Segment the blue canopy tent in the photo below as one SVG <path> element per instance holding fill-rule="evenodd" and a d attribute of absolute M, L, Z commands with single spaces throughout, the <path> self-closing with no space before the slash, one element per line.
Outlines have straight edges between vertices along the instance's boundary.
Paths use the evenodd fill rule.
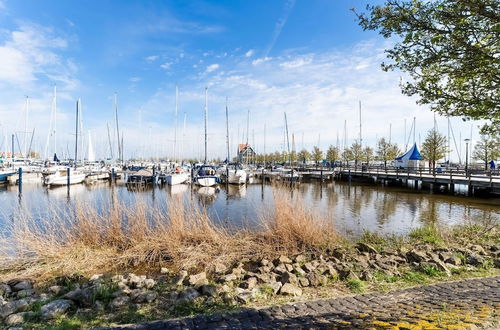
<path fill-rule="evenodd" d="M 414 169 L 418 168 L 419 163 L 418 162 L 419 160 L 423 160 L 424 159 L 421 155 L 417 147 L 416 143 L 414 143 L 414 145 L 405 153 L 401 156 L 396 158 L 395 161 L 395 166 L 399 168 L 405 168 Z"/>

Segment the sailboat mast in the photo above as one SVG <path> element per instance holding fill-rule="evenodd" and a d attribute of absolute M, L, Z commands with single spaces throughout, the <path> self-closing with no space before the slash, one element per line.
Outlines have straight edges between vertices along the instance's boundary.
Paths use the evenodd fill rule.
<path fill-rule="evenodd" d="M 113 158 L 113 150 L 111 140 L 109 125 L 109 123 L 106 123 L 107 125 L 108 141 L 110 150 L 110 154 L 112 160 Z"/>
<path fill-rule="evenodd" d="M 78 99 L 76 103 L 76 118 L 75 137 L 75 151 L 74 166 L 76 170 L 77 165 L 78 153 L 78 137 L 79 131 L 78 133 L 79 127 L 79 107 L 80 99 Z"/>
<path fill-rule="evenodd" d="M 361 101 L 359 101 L 359 142 L 361 148 L 362 146 L 362 116 Z"/>
<path fill-rule="evenodd" d="M 266 122 L 264 125 L 264 143 L 263 147 L 264 159 L 264 167 L 266 164 Z"/>
<path fill-rule="evenodd" d="M 54 87 L 54 128 L 53 132 L 54 138 L 54 155 L 57 155 L 57 140 L 56 136 L 57 126 L 57 88 L 55 84 Z"/>
<path fill-rule="evenodd" d="M 230 156 L 230 147 L 229 134 L 229 130 L 228 111 L 228 99 L 226 96 L 226 135 L 227 153 L 227 164 L 229 168 Z"/>
<path fill-rule="evenodd" d="M 205 140 L 204 144 L 205 148 L 204 153 L 204 163 L 207 164 L 207 129 L 208 111 L 208 87 L 206 87 L 205 90 L 205 109 L 204 128 L 204 134 Z"/>
<path fill-rule="evenodd" d="M 285 124 L 286 140 L 287 144 L 287 148 L 289 159 L 290 167 L 291 165 L 291 160 L 290 145 L 289 141 L 288 128 L 286 112 L 284 114 Z"/>
<path fill-rule="evenodd" d="M 115 93 L 114 96 L 114 107 L 115 113 L 116 129 L 117 133 L 118 149 L 118 159 L 121 160 L 122 156 L 121 145 L 120 140 L 119 125 L 118 116 L 117 97 L 117 93 Z"/>
<path fill-rule="evenodd" d="M 188 113 L 184 112 L 183 130 L 182 138 L 181 149 L 181 157 L 182 159 L 185 155 L 185 142 L 186 128 L 187 114 Z"/>
<path fill-rule="evenodd" d="M 177 160 L 176 145 L 177 133 L 178 115 L 178 94 L 179 94 L 178 90 L 178 86 L 176 83 L 175 107 L 175 118 L 174 137 L 174 161 L 176 164 Z"/>

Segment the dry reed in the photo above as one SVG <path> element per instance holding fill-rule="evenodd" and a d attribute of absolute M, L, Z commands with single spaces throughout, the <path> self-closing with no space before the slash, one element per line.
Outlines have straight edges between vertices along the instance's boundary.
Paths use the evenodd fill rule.
<path fill-rule="evenodd" d="M 267 257 L 271 258 L 281 254 L 293 254 L 321 250 L 332 246 L 337 239 L 332 223 L 324 220 L 305 206 L 304 201 L 298 197 L 293 198 L 282 193 L 274 191 L 274 209 L 262 212 L 260 228 L 252 230 L 230 228 L 213 224 L 204 209 L 192 204 L 186 206 L 181 198 L 170 199 L 167 211 L 149 210 L 145 202 L 137 201 L 129 205 L 116 203 L 105 212 L 100 213 L 91 207 L 78 205 L 72 213 L 61 216 L 53 215 L 43 222 L 27 215 L 16 220 L 7 234 L 0 238 L 0 277 L 4 279 L 21 276 L 35 278 L 41 281 L 48 280 L 56 276 L 89 275 L 98 272 L 116 272 L 158 267 L 165 265 L 179 269 L 200 269 L 210 270 L 217 262 L 229 265 L 245 258 Z"/>

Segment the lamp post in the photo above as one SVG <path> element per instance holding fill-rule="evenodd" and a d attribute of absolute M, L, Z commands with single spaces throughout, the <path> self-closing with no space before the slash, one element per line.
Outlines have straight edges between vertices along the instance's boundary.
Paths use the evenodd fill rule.
<path fill-rule="evenodd" d="M 466 144 L 466 154 L 465 169 L 465 173 L 467 177 L 468 167 L 468 143 L 470 142 L 470 138 L 469 140 L 468 138 L 464 140 Z"/>

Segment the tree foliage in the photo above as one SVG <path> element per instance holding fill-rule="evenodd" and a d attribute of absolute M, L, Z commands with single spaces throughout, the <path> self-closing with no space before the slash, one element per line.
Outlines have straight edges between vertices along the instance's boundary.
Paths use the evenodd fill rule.
<path fill-rule="evenodd" d="M 432 168 L 435 168 L 435 162 L 443 158 L 448 150 L 447 145 L 447 140 L 445 136 L 441 134 L 438 130 L 434 128 L 429 131 L 421 147 L 421 154 L 423 158 L 431 162 Z"/>
<path fill-rule="evenodd" d="M 488 162 L 492 160 L 497 160 L 500 156 L 500 137 L 494 138 L 488 135 L 482 134 L 479 142 L 475 145 L 473 153 L 473 158 L 480 161 L 484 162 L 485 168 L 486 170 L 488 167 Z"/>
<path fill-rule="evenodd" d="M 362 159 L 363 155 L 363 150 L 361 145 L 357 140 L 345 151 L 346 155 L 346 160 L 351 161 L 349 160 L 353 160 L 355 161 L 355 165 L 357 165 L 360 160 Z"/>
<path fill-rule="evenodd" d="M 323 153 L 319 147 L 315 146 L 313 148 L 312 154 L 312 158 L 315 162 L 317 166 L 319 162 L 323 160 Z"/>
<path fill-rule="evenodd" d="M 335 162 L 335 161 L 340 159 L 340 152 L 338 147 L 334 147 L 333 145 L 330 145 L 327 151 L 326 156 L 327 161 L 331 163 Z"/>
<path fill-rule="evenodd" d="M 387 161 L 390 161 L 395 159 L 401 152 L 397 144 L 388 142 L 385 138 L 381 138 L 377 143 L 377 156 L 379 160 L 384 161 L 384 165 L 387 165 Z"/>
<path fill-rule="evenodd" d="M 309 160 L 311 159 L 311 155 L 309 151 L 305 149 L 302 149 L 298 154 L 298 159 L 299 161 L 304 163 L 304 164 Z"/>
<path fill-rule="evenodd" d="M 386 0 L 384 5 L 367 5 L 367 13 L 356 13 L 360 25 L 366 30 L 375 30 L 387 38 L 398 37 L 394 47 L 385 51 L 390 62 L 381 64 L 384 70 L 400 70 L 409 74 L 412 80 L 401 85 L 403 93 L 410 96 L 417 95 L 419 104 L 429 104 L 432 110 L 442 114 L 463 117 L 467 119 L 485 119 L 490 121 L 490 125 L 485 127 L 483 131 L 500 132 L 500 0 Z"/>

